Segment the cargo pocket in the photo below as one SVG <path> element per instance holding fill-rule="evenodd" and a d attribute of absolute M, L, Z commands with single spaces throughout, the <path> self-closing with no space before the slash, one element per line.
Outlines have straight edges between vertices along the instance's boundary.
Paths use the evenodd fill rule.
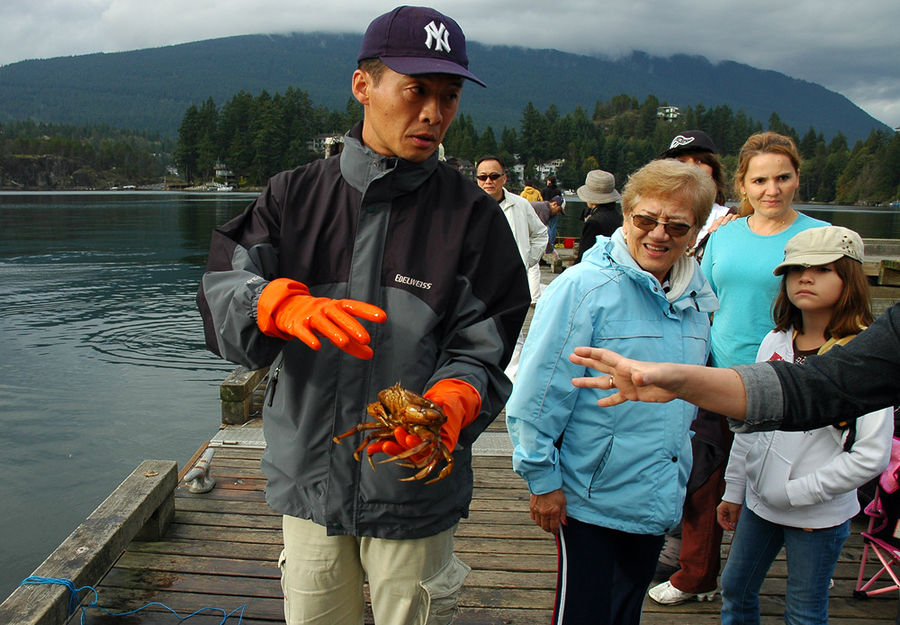
<path fill-rule="evenodd" d="M 280 581 L 283 594 L 284 614 L 286 623 L 290 623 L 290 616 L 288 598 L 288 594 L 286 589 L 285 572 L 285 566 L 286 558 L 284 549 L 282 549 L 278 559 L 278 566 L 281 578 Z"/>
<path fill-rule="evenodd" d="M 446 625 L 452 622 L 458 611 L 458 600 L 461 587 L 471 568 L 460 560 L 455 554 L 451 554 L 451 558 L 443 568 L 430 578 L 419 582 L 425 592 L 427 605 L 425 625 Z"/>

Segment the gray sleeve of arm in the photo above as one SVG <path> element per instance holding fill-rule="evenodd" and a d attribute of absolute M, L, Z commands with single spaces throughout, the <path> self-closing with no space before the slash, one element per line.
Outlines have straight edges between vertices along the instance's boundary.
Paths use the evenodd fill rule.
<path fill-rule="evenodd" d="M 733 368 L 741 377 L 746 391 L 747 399 L 747 410 L 745 420 L 728 419 L 731 430 L 738 433 L 778 429 L 782 422 L 784 406 L 784 396 L 780 381 L 774 370 L 768 363 L 763 362 L 750 365 L 740 365 Z"/>

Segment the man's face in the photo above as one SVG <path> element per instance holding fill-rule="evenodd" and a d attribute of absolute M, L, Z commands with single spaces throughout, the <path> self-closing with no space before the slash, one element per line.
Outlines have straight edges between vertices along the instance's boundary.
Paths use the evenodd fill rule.
<path fill-rule="evenodd" d="M 364 106 L 363 141 L 370 148 L 381 155 L 399 157 L 412 162 L 422 162 L 429 158 L 437 149 L 457 112 L 463 79 L 449 74 L 404 75 L 385 67 L 377 83 L 370 73 L 358 69 L 353 73 L 352 86 L 353 94 Z"/>
<path fill-rule="evenodd" d="M 489 195 L 499 202 L 503 199 L 503 187 L 507 178 L 500 163 L 497 160 L 487 159 L 478 164 L 476 174 L 476 180 L 478 185 Z"/>

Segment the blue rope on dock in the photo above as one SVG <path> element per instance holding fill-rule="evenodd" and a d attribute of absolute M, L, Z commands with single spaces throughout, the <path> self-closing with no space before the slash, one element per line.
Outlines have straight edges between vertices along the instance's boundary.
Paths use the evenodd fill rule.
<path fill-rule="evenodd" d="M 86 612 L 87 608 L 94 608 L 114 617 L 119 617 L 132 615 L 152 606 L 158 606 L 172 613 L 180 622 L 185 621 L 199 614 L 209 611 L 222 613 L 224 615 L 219 625 L 224 625 L 232 615 L 238 614 L 237 625 L 241 625 L 246 603 L 230 612 L 226 612 L 223 608 L 209 607 L 203 607 L 188 615 L 183 617 L 175 610 L 160 602 L 151 602 L 134 610 L 118 613 L 114 613 L 98 604 L 99 594 L 95 588 L 91 586 L 76 587 L 72 580 L 63 578 L 48 578 L 37 576 L 28 576 L 19 585 L 34 585 L 53 584 L 62 585 L 69 589 L 69 603 L 68 616 L 73 615 L 80 606 L 82 610 L 80 618 L 80 624 L 85 625 Z M 90 590 L 95 599 L 89 604 L 83 605 L 77 594 L 83 590 Z"/>

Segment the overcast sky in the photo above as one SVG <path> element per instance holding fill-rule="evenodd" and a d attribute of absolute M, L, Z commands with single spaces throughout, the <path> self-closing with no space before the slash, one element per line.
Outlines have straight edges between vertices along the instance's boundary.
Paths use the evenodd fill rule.
<path fill-rule="evenodd" d="M 615 56 L 637 49 L 659 56 L 681 53 L 704 55 L 712 61 L 733 60 L 820 84 L 843 95 L 890 127 L 900 126 L 900 3 L 896 0 L 642 0 L 552 0 L 540 3 L 533 0 L 435 0 L 429 4 L 459 21 L 468 38 L 482 42 Z M 4 0 L 0 4 L 0 65 L 28 59 L 139 49 L 241 34 L 323 31 L 362 33 L 370 19 L 397 6 L 393 0 Z"/>

